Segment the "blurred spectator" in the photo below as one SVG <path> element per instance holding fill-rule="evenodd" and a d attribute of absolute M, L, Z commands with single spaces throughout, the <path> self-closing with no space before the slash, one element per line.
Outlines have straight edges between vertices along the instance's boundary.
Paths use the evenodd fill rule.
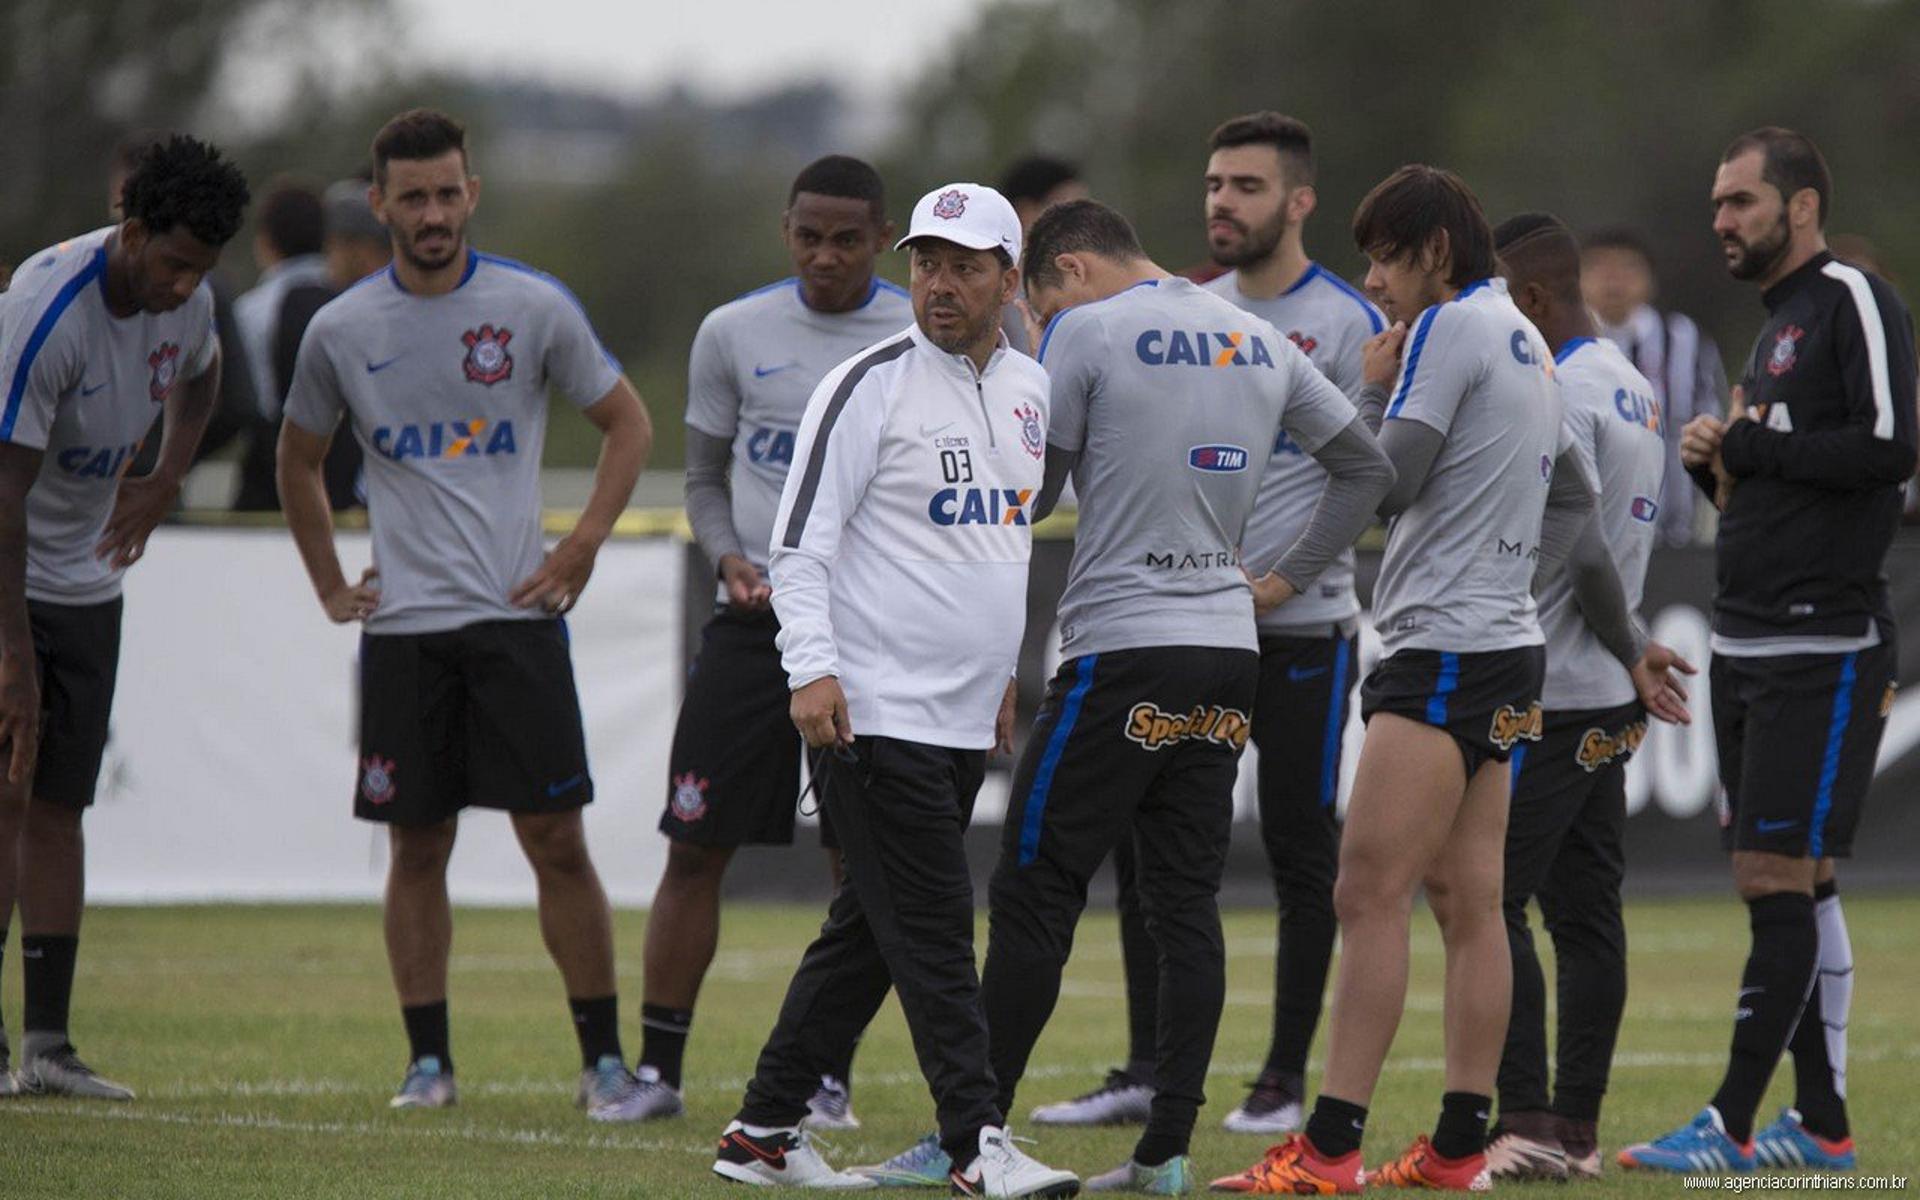
<path fill-rule="evenodd" d="M 325 212 L 325 251 L 330 279 L 336 288 L 341 289 L 388 266 L 391 262 L 392 250 L 388 233 L 372 210 L 368 196 L 370 179 L 354 178 L 337 182 L 327 187 L 323 200 Z"/>
<path fill-rule="evenodd" d="M 250 422 L 255 406 L 253 385 L 234 319 L 232 288 L 219 268 L 205 277 L 214 298 L 215 329 L 221 345 L 222 365 L 219 401 L 195 454 L 196 464 L 213 456 L 233 441 Z M 141 153 L 168 135 L 170 131 L 144 128 L 127 134 L 112 150 L 106 173 L 109 222 L 116 224 L 123 220 L 121 195 L 125 180 Z M 158 415 L 127 470 L 133 476 L 148 474 L 157 460 L 163 418 Z"/>
<path fill-rule="evenodd" d="M 256 406 L 250 420 L 248 444 L 242 462 L 234 508 L 239 511 L 275 511 L 279 506 L 274 477 L 274 463 L 282 405 L 289 376 L 277 377 L 273 348 L 284 311 L 293 292 L 320 293 L 320 303 L 331 296 L 323 250 L 324 230 L 322 201 L 317 188 L 283 177 L 274 181 L 261 203 L 253 253 L 261 273 L 255 286 L 234 301 L 235 318 L 252 378 Z"/>
<path fill-rule="evenodd" d="M 1041 213 L 1054 204 L 1088 197 L 1089 192 L 1076 165 L 1055 157 L 1036 154 L 1017 159 L 1003 174 L 997 189 L 1012 205 L 1021 222 L 1023 235 Z M 1017 302 L 1008 305 L 1003 314 L 1003 330 L 1012 348 L 1031 355 L 1037 353 L 1037 346 L 1031 344 L 1024 317 Z"/>
<path fill-rule="evenodd" d="M 1604 334 L 1618 344 L 1654 387 L 1668 446 L 1668 464 L 1656 519 L 1660 543 L 1671 546 L 1691 545 L 1706 533 L 1695 520 L 1710 514 L 1709 506 L 1697 506 L 1694 486 L 1677 458 L 1680 430 L 1694 415 L 1723 412 L 1727 391 L 1724 365 L 1715 342 L 1690 318 L 1678 312 L 1660 312 L 1654 305 L 1658 285 L 1651 254 L 1644 240 L 1631 230 L 1617 228 L 1596 231 L 1583 239 L 1582 291 Z"/>
<path fill-rule="evenodd" d="M 1848 233 L 1838 233 L 1828 236 L 1828 248 L 1834 256 L 1879 276 L 1891 284 L 1897 284 L 1898 280 L 1891 272 L 1872 241 L 1863 235 Z"/>

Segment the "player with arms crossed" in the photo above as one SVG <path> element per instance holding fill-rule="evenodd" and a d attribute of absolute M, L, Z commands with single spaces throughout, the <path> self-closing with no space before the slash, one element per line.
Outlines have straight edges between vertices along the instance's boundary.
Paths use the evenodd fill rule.
<path fill-rule="evenodd" d="M 831 155 L 806 167 L 793 182 L 780 227 L 796 276 L 749 293 L 709 313 L 695 337 L 689 370 L 686 497 L 689 523 L 720 578 L 716 606 L 686 686 L 669 765 L 668 798 L 659 826 L 670 840 L 667 863 L 648 916 L 642 1050 L 638 1070 L 649 1118 L 680 1115 L 683 1053 L 701 983 L 716 950 L 724 872 L 739 845 L 792 843 L 802 744 L 791 722 L 766 569 L 774 518 L 807 400 L 825 373 L 857 351 L 896 333 L 913 319 L 905 292 L 875 275 L 875 258 L 893 238 L 881 179 L 868 163 Z M 850 1063 L 826 1071 L 810 1106 L 810 1123 L 822 1128 L 855 1128 L 848 1091 Z M 831 845 L 831 826 L 822 825 L 822 841 Z"/>
<path fill-rule="evenodd" d="M 219 394 L 220 352 L 206 276 L 240 226 L 249 194 L 243 175 L 211 145 L 175 135 L 140 153 L 123 187 L 121 221 L 41 251 L 20 265 L 0 305 L 0 581 L 0 908 L 0 947 L 16 901 L 21 911 L 25 1006 L 21 1071 L 11 1074 L 4 1028 L 0 1028 L 0 1096 L 23 1092 L 131 1100 L 132 1091 L 97 1075 L 76 1057 L 66 1030 L 84 900 L 83 814 L 92 803 L 107 738 L 118 664 L 124 571 L 141 557 L 151 531 L 172 509 Z M 154 471 L 143 478 L 124 475 L 159 409 L 164 411 L 164 433 Z"/>
<path fill-rule="evenodd" d="M 1494 1179 L 1563 1179 L 1601 1173 L 1596 1130 L 1627 991 L 1626 940 L 1621 898 L 1627 762 L 1644 737 L 1647 721 L 1630 676 L 1579 608 L 1573 572 L 1604 570 L 1610 557 L 1630 609 L 1638 608 L 1653 547 L 1665 464 L 1662 414 L 1651 385 L 1613 341 L 1599 336 L 1581 294 L 1581 250 L 1573 234 L 1553 216 L 1536 213 L 1513 217 L 1494 230 L 1495 245 L 1514 305 L 1539 329 L 1553 353 L 1566 434 L 1588 475 L 1598 483 L 1598 518 L 1571 551 L 1566 570 L 1536 581 L 1539 622 L 1547 642 L 1541 741 L 1514 747 L 1511 804 L 1506 838 L 1503 906 L 1513 966 L 1512 1009 L 1498 1076 L 1499 1117 L 1486 1151 Z M 1557 1072 L 1549 1102 L 1545 982 L 1525 913 L 1536 897 L 1554 945 L 1558 999 Z"/>
<path fill-rule="evenodd" d="M 596 1120 L 635 1120 L 643 1095 L 620 1057 L 610 908 L 586 848 L 581 809 L 593 796 L 564 622 L 637 478 L 652 441 L 646 412 L 569 292 L 550 276 L 470 248 L 465 229 L 479 197 L 459 123 L 430 109 L 396 115 L 374 138 L 371 200 L 394 241 L 393 266 L 360 282 L 317 313 L 302 342 L 278 447 L 278 483 L 289 525 L 323 608 L 334 622 L 363 621 L 357 816 L 389 825 L 391 856 L 384 915 L 388 954 L 410 1044 L 410 1065 L 393 1107 L 441 1107 L 456 1099 L 447 1025 L 447 972 L 452 930 L 445 872 L 464 807 L 503 808 L 537 877 L 541 933 L 563 976 L 584 1062 L 577 1099 Z M 578 406 L 605 436 L 592 493 L 572 533 L 543 552 L 538 478 L 550 387 Z M 343 414 L 363 447 L 375 565 L 351 584 L 337 559 L 322 467 Z"/>
<path fill-rule="evenodd" d="M 1910 311 L 1886 281 L 1829 254 L 1823 232 L 1833 185 L 1826 161 L 1810 138 L 1772 126 L 1742 135 L 1726 149 L 1713 182 L 1714 223 L 1731 275 L 1761 288 L 1767 317 L 1727 420 L 1698 416 L 1682 431 L 1682 460 L 1723 510 L 1717 538 L 1711 674 L 1714 723 L 1725 802 L 1720 815 L 1736 887 L 1749 912 L 1752 946 L 1743 972 L 1727 1072 L 1711 1102 L 1689 1125 L 1620 1153 L 1622 1165 L 1683 1172 L 1751 1170 L 1760 1165 L 1850 1170 L 1857 1164 L 1844 1099 L 1853 959 L 1835 882 L 1835 859 L 1849 856 L 1893 698 L 1898 653 L 1884 565 L 1916 458 L 1914 333 Z M 1757 1134 L 1755 1115 L 1783 1049 L 1795 1058 L 1795 1103 Z"/>
<path fill-rule="evenodd" d="M 1367 732 L 1346 817 L 1335 896 L 1343 943 L 1330 1015 L 1327 1068 L 1306 1130 L 1287 1139 L 1246 1172 L 1214 1181 L 1214 1190 L 1250 1193 L 1352 1193 L 1370 1184 L 1481 1190 L 1490 1185 L 1482 1149 L 1510 1000 L 1511 963 L 1500 908 L 1510 755 L 1518 743 L 1539 739 L 1543 641 L 1530 588 L 1536 568 L 1560 563 L 1593 513 L 1592 485 L 1563 437 L 1547 347 L 1496 278 L 1491 231 L 1472 192 L 1451 172 L 1415 164 L 1401 169 L 1370 191 L 1353 217 L 1354 242 L 1372 262 L 1366 283 L 1396 325 L 1367 343 L 1361 415 L 1379 430 L 1399 477 L 1379 511 L 1392 520 L 1373 607 L 1386 656 L 1362 686 Z M 1446 1086 L 1438 1128 L 1377 1173 L 1362 1170 L 1360 1146 L 1367 1109 L 1406 1001 L 1410 909 L 1423 884 L 1446 949 Z M 1641 697 L 1663 715 L 1684 717 L 1681 694 L 1669 680 L 1672 653 L 1644 643 L 1611 568 L 1581 575 L 1583 608 L 1633 670 Z"/>

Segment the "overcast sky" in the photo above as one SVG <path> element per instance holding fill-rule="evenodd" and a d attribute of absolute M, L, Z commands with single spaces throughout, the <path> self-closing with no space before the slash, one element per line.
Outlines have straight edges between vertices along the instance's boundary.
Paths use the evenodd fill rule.
<path fill-rule="evenodd" d="M 796 79 L 828 78 L 870 96 L 902 82 L 973 20 L 988 0 L 828 0 L 819 4 L 786 0 L 398 0 L 412 26 L 412 44 L 447 66 L 528 76 L 632 95 L 652 94 L 677 80 L 712 98 L 739 98 Z"/>

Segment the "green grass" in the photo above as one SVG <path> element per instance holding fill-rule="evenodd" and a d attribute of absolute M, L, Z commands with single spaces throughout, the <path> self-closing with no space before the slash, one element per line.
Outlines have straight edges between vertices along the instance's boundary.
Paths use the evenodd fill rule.
<path fill-rule="evenodd" d="M 83 1055 L 141 1093 L 133 1105 L 21 1100 L 0 1106 L 0 1197 L 594 1197 L 740 1196 L 708 1175 L 710 1144 L 732 1111 L 801 948 L 821 917 L 812 907 L 730 909 L 689 1052 L 688 1119 L 638 1128 L 592 1126 L 569 1105 L 577 1061 L 559 986 L 528 911 L 470 910 L 457 914 L 451 1001 L 463 1103 L 453 1111 L 394 1114 L 384 1106 L 406 1057 L 373 907 L 100 908 L 88 914 L 73 1023 Z M 1730 899 L 1632 905 L 1631 995 L 1602 1136 L 1607 1150 L 1688 1119 L 1717 1083 L 1746 934 L 1743 908 Z M 1920 1164 L 1920 1125 L 1908 1105 L 1920 1059 L 1919 958 L 1912 953 L 1920 898 L 1849 896 L 1848 910 L 1859 969 L 1853 1025 L 1852 1105 L 1864 1172 L 1907 1174 Z M 1124 1049 L 1117 940 L 1110 912 L 1086 919 L 1058 1012 L 1037 1049 L 1019 1108 L 1083 1091 Z M 1257 1157 L 1265 1143 L 1217 1129 L 1265 1050 L 1271 965 L 1271 913 L 1229 913 L 1229 1003 L 1194 1152 L 1203 1177 L 1239 1168 Z M 1382 1158 L 1432 1122 L 1440 1092 L 1439 951 L 1429 918 L 1417 916 L 1410 1007 L 1374 1107 L 1368 1157 Z M 860 1051 L 854 1097 L 865 1128 L 833 1139 L 832 1160 L 844 1165 L 891 1155 L 928 1127 L 930 1107 L 897 1008 L 890 1002 Z M 1037 1155 L 1085 1173 L 1118 1164 L 1132 1145 L 1131 1130 L 1044 1133 Z M 628 1051 L 637 1050 L 638 963 L 644 913 L 617 914 Z M 1679 1181 L 1611 1174 L 1598 1188 L 1622 1195 L 1678 1194 Z M 1790 1070 L 1781 1070 L 1765 1113 L 1787 1102 Z M 5 1013 L 19 1015 L 18 968 L 7 976 Z"/>

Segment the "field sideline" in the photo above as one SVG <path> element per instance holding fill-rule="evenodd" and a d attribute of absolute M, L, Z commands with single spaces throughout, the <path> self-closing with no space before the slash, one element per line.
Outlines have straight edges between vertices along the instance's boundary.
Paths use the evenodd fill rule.
<path fill-rule="evenodd" d="M 391 1113 L 384 1104 L 404 1068 L 405 1046 L 384 963 L 377 909 L 365 906 L 99 908 L 88 913 L 73 1020 L 82 1056 L 141 1095 L 131 1106 L 32 1100 L 0 1104 L 0 1197 L 195 1197 L 741 1197 L 708 1173 L 711 1143 L 732 1111 L 801 948 L 822 915 L 808 906 L 730 909 L 688 1052 L 688 1119 L 643 1127 L 592 1126 L 570 1106 L 578 1058 L 559 985 L 527 910 L 464 910 L 457 915 L 451 1005 L 462 1105 L 448 1112 Z M 1745 911 L 1732 897 L 1630 905 L 1631 994 L 1602 1135 L 1606 1152 L 1690 1118 L 1717 1084 L 1746 934 Z M 1907 1081 L 1920 1069 L 1920 957 L 1913 954 L 1920 896 L 1847 896 L 1858 971 L 1852 1030 L 1851 1101 L 1864 1174 L 1915 1174 L 1920 1165 L 1920 1129 Z M 1014 1126 L 1033 1105 L 1083 1091 L 1124 1054 L 1124 1025 L 1117 938 L 1110 911 L 1086 918 L 1058 1012 L 1036 1051 Z M 1243 909 L 1228 914 L 1229 1000 L 1194 1153 L 1203 1178 L 1245 1166 L 1264 1150 L 1264 1139 L 1222 1133 L 1217 1124 L 1258 1068 L 1269 1028 L 1273 914 Z M 1433 1121 L 1440 1089 L 1440 949 L 1429 916 L 1416 913 L 1411 1001 L 1369 1125 L 1368 1161 L 1385 1158 Z M 859 1054 L 853 1093 L 864 1129 L 831 1138 L 830 1159 L 843 1166 L 891 1155 L 930 1127 L 930 1107 L 896 1006 L 890 1000 Z M 1133 1131 L 1040 1132 L 1036 1156 L 1085 1174 L 1118 1164 L 1132 1145 Z M 616 917 L 622 961 L 622 1016 L 629 1057 L 638 1050 L 639 954 L 645 913 L 623 910 Z M 1627 1196 L 1680 1194 L 1678 1179 L 1626 1176 L 1611 1168 L 1607 1180 L 1582 1190 Z M 4 1011 L 18 1039 L 18 933 L 8 948 Z M 1790 1099 L 1791 1068 L 1781 1069 L 1762 1120 Z"/>

